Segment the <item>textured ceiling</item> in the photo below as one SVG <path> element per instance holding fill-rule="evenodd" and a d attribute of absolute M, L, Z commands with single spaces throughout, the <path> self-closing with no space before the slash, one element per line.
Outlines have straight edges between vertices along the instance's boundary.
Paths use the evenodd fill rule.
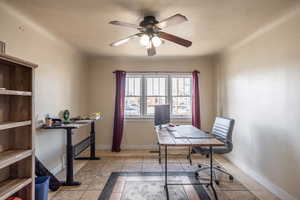
<path fill-rule="evenodd" d="M 111 47 L 108 45 L 112 42 L 137 32 L 137 30 L 109 25 L 108 22 L 112 20 L 118 20 L 137 24 L 142 20 L 144 15 L 154 15 L 160 20 L 178 13 L 185 15 L 190 20 L 186 23 L 164 29 L 164 31 L 174 34 L 192 41 L 193 45 L 189 48 L 183 47 L 167 42 L 157 49 L 158 55 L 163 56 L 196 56 L 212 54 L 217 52 L 230 45 L 239 41 L 284 13 L 298 2 L 298 0 L 159 0 L 48 0 L 6 0 L 7 4 L 13 7 L 59 37 L 65 40 L 76 47 L 83 52 L 91 55 L 108 56 L 142 56 L 146 55 L 146 50 L 140 46 L 138 40 L 130 42 L 124 45 L 117 47 Z"/>

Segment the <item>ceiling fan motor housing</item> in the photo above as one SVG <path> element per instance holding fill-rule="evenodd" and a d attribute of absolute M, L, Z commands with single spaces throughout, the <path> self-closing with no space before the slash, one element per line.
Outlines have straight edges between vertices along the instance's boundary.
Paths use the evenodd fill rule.
<path fill-rule="evenodd" d="M 145 16 L 144 19 L 140 24 L 141 27 L 148 28 L 152 28 L 154 25 L 159 23 L 154 16 Z"/>

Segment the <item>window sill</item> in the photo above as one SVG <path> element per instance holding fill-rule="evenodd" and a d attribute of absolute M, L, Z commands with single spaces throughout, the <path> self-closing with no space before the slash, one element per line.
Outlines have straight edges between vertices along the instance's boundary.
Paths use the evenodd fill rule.
<path fill-rule="evenodd" d="M 125 118 L 125 122 L 137 122 L 150 121 L 154 121 L 154 118 L 143 118 L 135 117 L 137 118 L 131 117 L 127 117 L 129 118 Z M 192 118 L 171 118 L 171 122 L 177 122 L 177 123 L 181 122 L 185 123 L 192 122 Z"/>

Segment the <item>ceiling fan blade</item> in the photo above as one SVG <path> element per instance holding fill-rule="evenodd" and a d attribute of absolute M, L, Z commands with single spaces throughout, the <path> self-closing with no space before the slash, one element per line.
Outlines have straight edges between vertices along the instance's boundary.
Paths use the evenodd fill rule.
<path fill-rule="evenodd" d="M 150 42 L 149 47 L 147 49 L 148 56 L 154 56 L 156 54 L 156 50 L 155 47 L 152 42 Z"/>
<path fill-rule="evenodd" d="M 182 23 L 188 21 L 188 19 L 184 16 L 180 14 L 177 14 L 161 21 L 157 24 L 156 25 L 157 27 L 162 29 L 163 28 L 174 25 Z"/>
<path fill-rule="evenodd" d="M 126 43 L 131 40 L 141 36 L 141 33 L 138 33 L 130 36 L 117 41 L 110 44 L 112 46 L 118 46 L 122 44 Z"/>
<path fill-rule="evenodd" d="M 192 44 L 192 42 L 188 40 L 186 40 L 182 38 L 176 36 L 165 32 L 161 32 L 161 30 L 158 34 L 159 37 L 164 39 L 178 44 L 186 47 L 190 47 Z"/>
<path fill-rule="evenodd" d="M 142 28 L 138 25 L 125 22 L 117 21 L 110 21 L 109 24 L 121 26 L 131 28 L 136 28 L 134 29 Z"/>

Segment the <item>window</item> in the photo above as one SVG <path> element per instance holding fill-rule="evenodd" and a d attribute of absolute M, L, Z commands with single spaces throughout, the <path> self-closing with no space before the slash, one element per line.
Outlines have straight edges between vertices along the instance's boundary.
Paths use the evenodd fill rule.
<path fill-rule="evenodd" d="M 191 92 L 192 78 L 191 73 L 185 73 L 181 74 L 173 73 L 127 73 L 126 78 L 126 89 L 125 108 L 125 112 L 126 118 L 152 118 L 154 114 L 154 106 L 161 104 L 171 104 L 171 118 L 191 118 Z"/>
<path fill-rule="evenodd" d="M 181 115 L 186 116 L 191 115 L 191 77 L 171 77 L 172 81 L 172 115 Z"/>
<path fill-rule="evenodd" d="M 146 115 L 154 115 L 154 109 L 155 105 L 166 104 L 167 104 L 167 92 L 166 88 L 167 82 L 167 76 L 154 75 L 152 76 L 145 76 L 144 78 L 146 82 L 145 86 L 146 88 L 146 95 L 145 93 L 146 99 Z"/>
<path fill-rule="evenodd" d="M 125 101 L 125 115 L 128 116 L 140 116 L 141 114 L 141 84 L 142 76 L 127 76 L 126 79 L 126 87 L 125 92 L 126 96 Z"/>

